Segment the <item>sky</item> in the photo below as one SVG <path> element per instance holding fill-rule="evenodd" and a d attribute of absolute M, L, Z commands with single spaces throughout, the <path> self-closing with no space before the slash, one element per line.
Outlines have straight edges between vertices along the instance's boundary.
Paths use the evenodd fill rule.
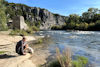
<path fill-rule="evenodd" d="M 51 12 L 66 16 L 70 15 L 71 14 L 76 14 L 81 15 L 82 13 L 87 11 L 89 7 L 90 8 L 99 8 L 100 10 L 100 0 L 7 0 L 8 2 L 19 3 L 25 4 L 32 7 L 37 7 L 44 8 L 50 11 Z"/>

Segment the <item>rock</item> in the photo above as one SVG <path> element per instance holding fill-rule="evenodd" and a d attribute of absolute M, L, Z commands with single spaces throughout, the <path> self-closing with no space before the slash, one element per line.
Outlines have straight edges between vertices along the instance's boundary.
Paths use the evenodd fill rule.
<path fill-rule="evenodd" d="M 36 65 L 34 63 L 33 64 L 31 60 L 28 59 L 32 56 L 29 54 L 24 55 L 26 56 L 19 56 L 6 59 L 1 59 L 0 63 L 0 67 L 36 67 Z M 2 64 L 1 65 L 1 63 L 2 63 Z"/>
<path fill-rule="evenodd" d="M 17 16 L 13 18 L 13 23 L 12 24 L 14 29 L 27 30 L 28 28 L 27 24 L 25 23 L 24 18 L 23 16 Z"/>
<path fill-rule="evenodd" d="M 49 11 L 48 10 L 36 7 L 31 7 L 23 5 L 22 4 L 18 5 L 15 4 L 11 7 L 10 8 L 14 9 L 12 10 L 16 12 L 15 13 L 20 13 L 18 12 L 19 10 L 21 14 L 25 19 L 26 20 L 30 23 L 32 23 L 32 24 L 40 22 L 40 29 L 42 30 L 46 30 L 51 29 L 52 26 L 57 25 L 63 25 L 66 21 L 67 17 L 65 16 L 64 16 L 57 14 L 52 13 Z M 10 4 L 8 5 L 7 6 L 7 7 L 11 5 Z M 9 13 L 10 19 L 12 16 L 11 17 Z M 15 14 L 17 15 L 19 14 Z M 14 7 L 16 8 L 13 8 Z M 16 22 L 16 19 L 15 20 Z"/>

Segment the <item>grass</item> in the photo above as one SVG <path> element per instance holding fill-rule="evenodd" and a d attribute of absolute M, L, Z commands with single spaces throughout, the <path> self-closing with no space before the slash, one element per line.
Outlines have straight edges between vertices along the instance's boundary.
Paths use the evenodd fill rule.
<path fill-rule="evenodd" d="M 69 50 L 69 48 L 62 52 L 64 53 L 61 54 L 59 49 L 57 47 L 56 49 L 56 55 L 57 59 L 53 61 L 51 61 L 48 65 L 48 67 L 86 67 L 88 63 L 88 58 L 87 58 L 83 56 L 74 56 L 77 58 L 72 60 L 72 53 L 70 48 Z"/>
<path fill-rule="evenodd" d="M 32 34 L 36 31 L 40 31 L 39 30 L 36 26 L 32 26 L 31 28 L 30 26 L 28 30 L 21 30 L 17 29 L 13 30 L 8 34 L 10 35 L 25 35 Z"/>
<path fill-rule="evenodd" d="M 11 35 L 28 35 L 28 33 L 26 31 L 22 30 L 15 29 L 17 30 L 13 30 L 8 34 Z"/>
<path fill-rule="evenodd" d="M 87 58 L 83 56 L 77 56 L 77 60 L 73 60 L 72 65 L 73 63 L 73 67 L 86 67 L 86 66 L 88 62 L 88 58 Z"/>
<path fill-rule="evenodd" d="M 3 54 L 8 51 L 0 51 L 0 54 Z"/>
<path fill-rule="evenodd" d="M 71 50 L 69 49 L 67 49 L 65 53 L 65 51 L 63 51 L 63 55 L 59 53 L 61 52 L 60 51 L 57 47 L 56 49 L 56 54 L 58 55 L 56 55 L 59 62 L 61 66 L 62 67 L 71 67 L 72 66 L 72 62 L 71 55 L 72 57 L 71 53 Z"/>
<path fill-rule="evenodd" d="M 44 38 L 40 38 L 40 40 L 39 38 L 35 44 L 42 44 L 44 42 Z"/>

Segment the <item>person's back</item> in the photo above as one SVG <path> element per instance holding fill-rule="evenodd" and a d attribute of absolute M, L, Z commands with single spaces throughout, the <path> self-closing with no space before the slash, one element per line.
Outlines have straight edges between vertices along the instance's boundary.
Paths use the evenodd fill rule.
<path fill-rule="evenodd" d="M 21 54 L 19 55 L 23 55 L 23 50 L 22 41 L 21 39 L 18 43 L 17 41 L 16 49 L 16 53 Z"/>

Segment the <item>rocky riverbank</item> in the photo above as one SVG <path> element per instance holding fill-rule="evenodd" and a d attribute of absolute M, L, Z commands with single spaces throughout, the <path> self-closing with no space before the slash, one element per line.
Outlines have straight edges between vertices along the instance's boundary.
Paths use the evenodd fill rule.
<path fill-rule="evenodd" d="M 7 34 L 7 31 L 5 35 L 3 31 L 3 34 L 1 31 L 0 33 L 0 52 L 2 52 L 0 55 L 0 67 L 35 67 L 41 64 L 42 64 L 46 63 L 46 58 L 50 55 L 48 50 L 44 51 L 43 50 L 35 51 L 35 53 L 33 55 L 27 54 L 24 56 L 19 56 L 19 55 L 15 53 L 15 48 L 16 42 L 17 42 L 23 38 L 20 36 L 11 36 Z M 39 38 L 43 38 L 43 35 L 42 37 L 38 36 L 26 36 L 28 42 L 31 41 L 33 41 L 39 39 Z"/>

